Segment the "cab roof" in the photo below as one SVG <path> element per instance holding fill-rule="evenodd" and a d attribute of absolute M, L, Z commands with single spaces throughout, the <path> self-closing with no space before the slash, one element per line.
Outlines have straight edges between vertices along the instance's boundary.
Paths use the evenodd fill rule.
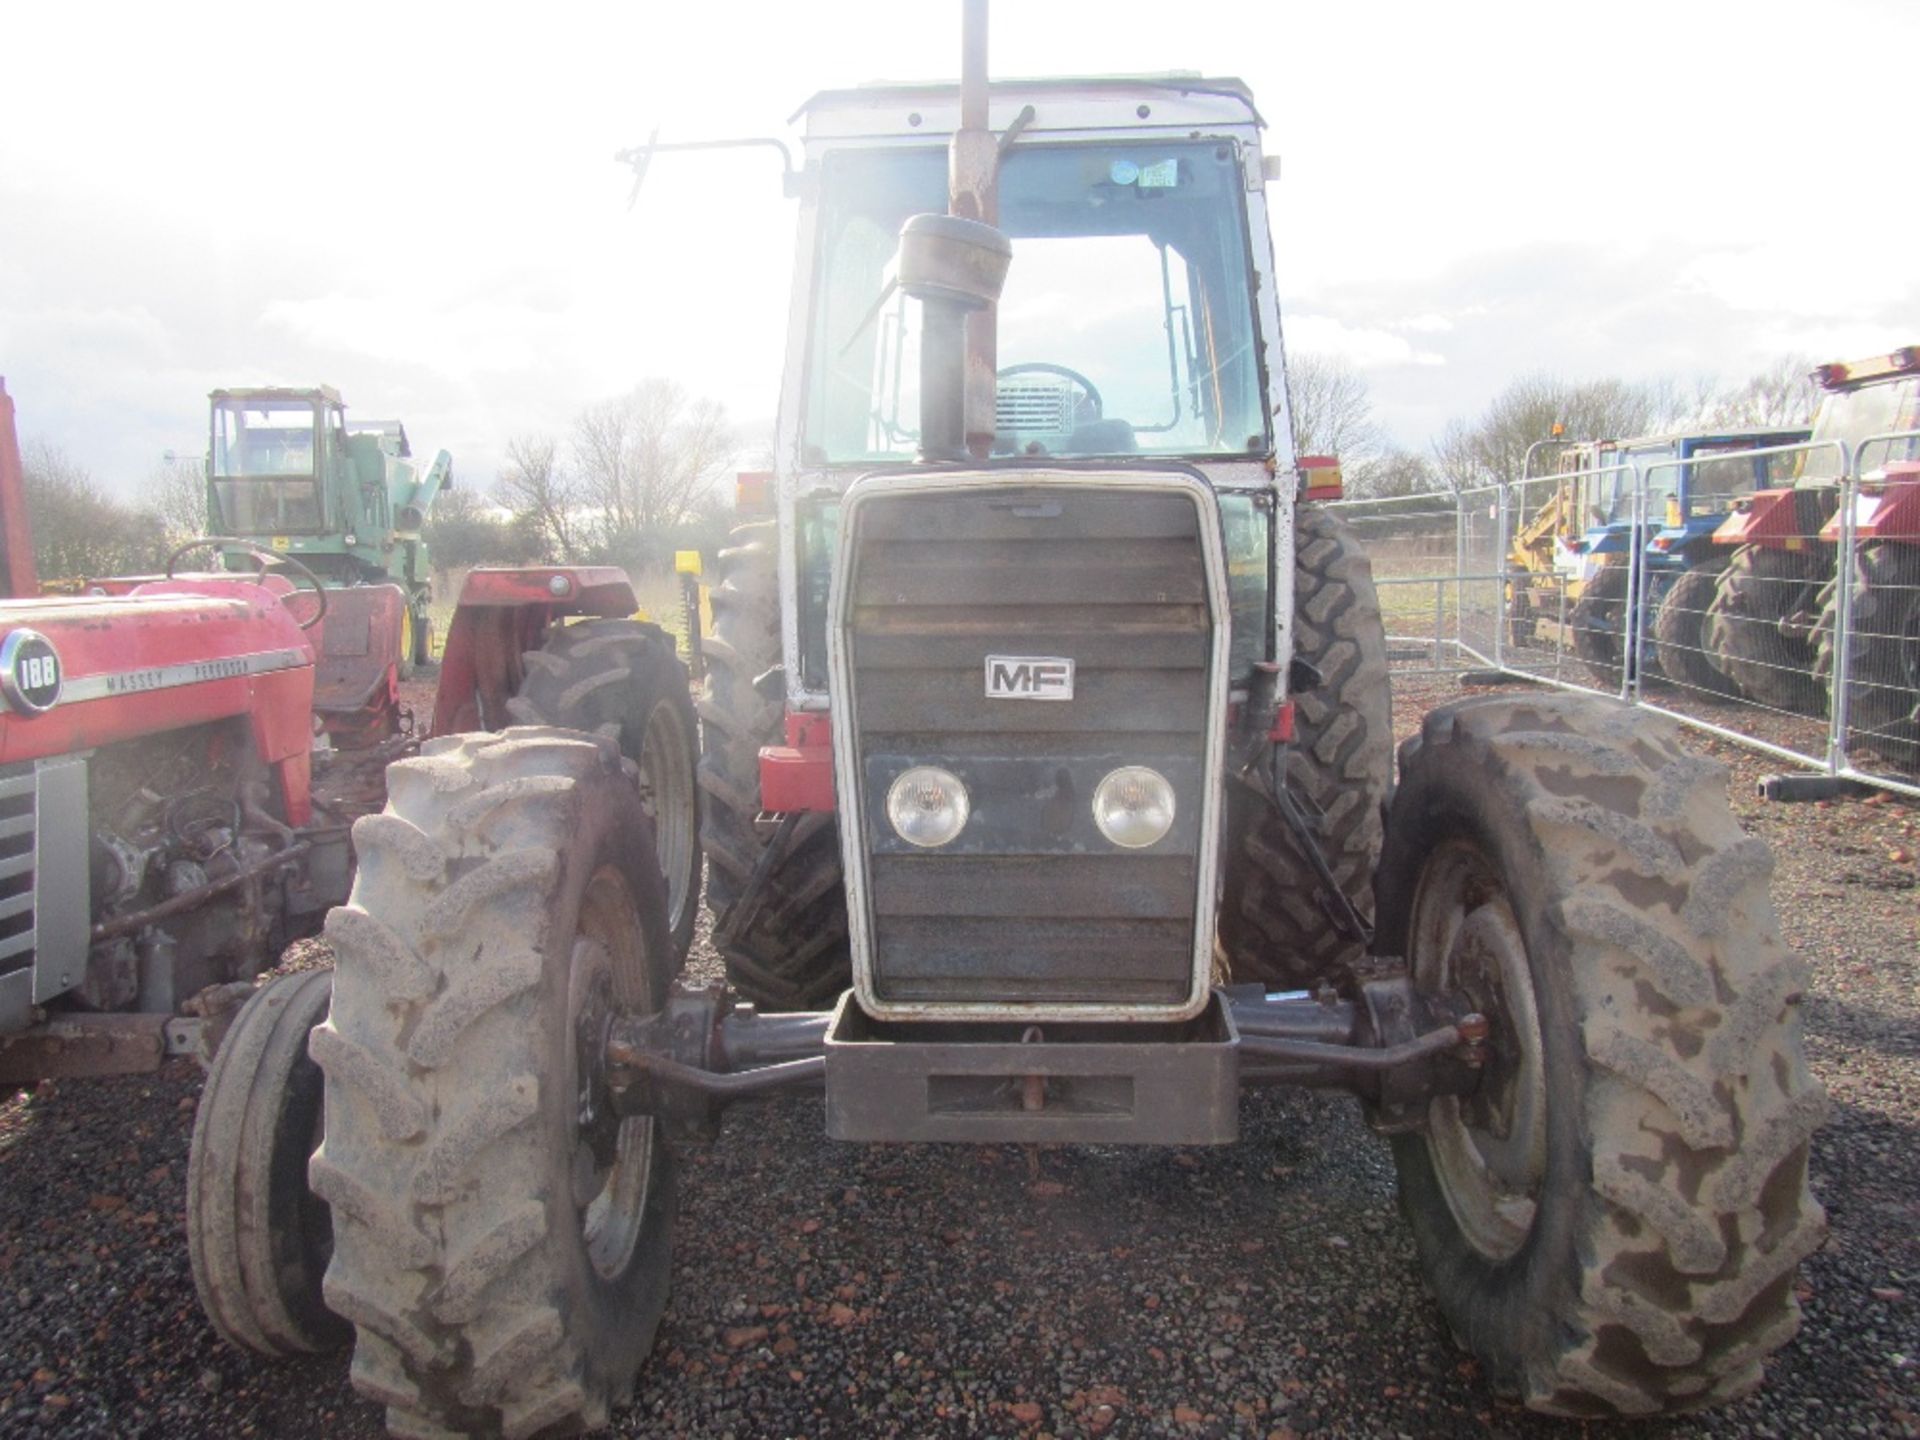
<path fill-rule="evenodd" d="M 1102 129 L 1184 129 L 1199 125 L 1264 125 L 1247 84 L 1235 77 L 1205 77 L 1190 71 L 1150 74 L 1009 79 L 989 83 L 990 128 L 1002 131 L 1025 104 L 1036 110 L 1028 131 Z M 789 123 L 805 120 L 807 139 L 894 135 L 947 135 L 958 126 L 959 86 L 954 80 L 907 83 L 881 82 L 818 92 L 794 112 Z"/>
<path fill-rule="evenodd" d="M 230 400 L 280 402 L 324 402 L 344 408 L 344 403 L 338 391 L 331 386 L 322 385 L 308 388 L 286 387 L 242 387 L 218 389 L 210 393 L 210 402 L 217 402 Z"/>

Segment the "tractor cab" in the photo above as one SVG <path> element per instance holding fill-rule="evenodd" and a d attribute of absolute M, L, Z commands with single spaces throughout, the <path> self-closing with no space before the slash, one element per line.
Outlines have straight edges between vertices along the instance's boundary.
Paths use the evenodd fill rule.
<path fill-rule="evenodd" d="M 1635 453 L 1645 466 L 1655 466 L 1649 473 L 1644 524 L 1655 532 L 1648 544 L 1647 562 L 1654 569 L 1682 569 L 1711 545 L 1712 534 L 1740 499 L 1779 481 L 1801 454 L 1787 448 L 1804 443 L 1809 433 L 1805 427 L 1677 435 Z M 1685 462 L 1675 465 L 1659 464 L 1667 460 Z"/>
<path fill-rule="evenodd" d="M 209 461 L 210 519 L 217 533 L 279 539 L 278 548 L 290 548 L 290 536 L 318 536 L 328 519 L 321 477 L 322 451 L 339 436 L 342 408 L 337 393 L 324 389 L 313 391 L 218 391 L 212 397 Z"/>
<path fill-rule="evenodd" d="M 1920 460 L 1920 441 L 1910 433 L 1920 429 L 1920 347 L 1907 347 L 1889 355 L 1856 362 L 1823 364 L 1812 377 L 1823 391 L 1812 437 L 1818 441 L 1843 441 L 1856 456 L 1855 472 L 1865 477 L 1888 467 Z M 1809 453 L 1806 464 L 1793 478 L 1800 484 L 1833 484 L 1840 472 L 1837 451 L 1829 447 Z"/>
<path fill-rule="evenodd" d="M 442 450 L 424 473 L 414 459 L 405 428 L 395 420 L 349 422 L 340 393 L 323 385 L 309 389 L 233 389 L 212 392 L 208 464 L 211 534 L 246 543 L 222 547 L 228 569 L 254 569 L 260 547 L 289 556 L 331 588 L 396 587 L 397 597 L 354 594 L 335 615 L 374 610 L 369 622 L 396 636 L 404 672 L 429 660 L 432 650 L 430 564 L 421 531 L 434 497 L 451 482 L 451 457 Z"/>
<path fill-rule="evenodd" d="M 1268 589 L 1276 470 L 1292 468 L 1284 401 L 1277 389 L 1279 339 L 1259 144 L 1262 121 L 1240 81 L 1176 76 L 994 83 L 988 102 L 988 127 L 1000 142 L 995 224 L 1012 249 L 995 312 L 996 349 L 969 354 L 966 453 L 976 463 L 1193 466 L 1211 483 L 1228 549 L 1236 685 L 1274 649 Z M 803 107 L 807 164 L 818 183 L 803 189 L 793 340 L 776 471 L 783 514 L 797 536 L 797 653 L 787 657 L 789 700 L 802 711 L 827 706 L 827 612 L 843 490 L 862 472 L 912 462 L 922 452 L 923 308 L 902 284 L 897 249 L 909 217 L 948 210 L 949 138 L 963 120 L 952 88 L 881 86 L 818 94 Z M 971 343 L 986 317 L 968 320 Z"/>
<path fill-rule="evenodd" d="M 1806 428 L 1686 432 L 1599 443 L 1590 456 L 1570 451 L 1570 459 L 1605 472 L 1590 479 L 1585 531 L 1567 548 L 1586 579 L 1599 564 L 1622 562 L 1633 545 L 1636 488 L 1642 475 L 1646 479 L 1645 509 L 1638 522 L 1648 532 L 1647 561 L 1652 569 L 1680 570 L 1709 545 L 1715 530 L 1741 499 L 1780 480 L 1801 457 L 1800 452 L 1748 454 L 1798 445 L 1807 440 Z"/>

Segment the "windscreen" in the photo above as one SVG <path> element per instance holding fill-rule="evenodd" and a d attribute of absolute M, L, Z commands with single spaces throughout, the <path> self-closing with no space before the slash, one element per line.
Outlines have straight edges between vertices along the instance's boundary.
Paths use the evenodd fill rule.
<path fill-rule="evenodd" d="M 1013 258 L 999 307 L 995 454 L 1208 456 L 1265 452 L 1270 442 L 1262 395 L 1239 153 L 1230 141 L 1188 140 L 1057 146 L 1018 144 L 1005 156 L 1000 177 L 1000 227 L 1012 241 Z M 810 465 L 910 459 L 918 446 L 919 306 L 889 288 L 899 232 L 908 216 L 947 208 L 947 158 L 944 149 L 841 152 L 825 161 L 820 266 L 811 341 L 806 445 Z"/>
<path fill-rule="evenodd" d="M 1865 476 L 1892 463 L 1920 459 L 1920 441 L 1910 438 L 1891 440 L 1882 437 L 1920 429 L 1920 377 L 1903 376 L 1890 382 L 1868 385 L 1823 396 L 1813 431 L 1816 440 L 1841 440 L 1855 450 L 1857 472 Z M 1839 475 L 1839 456 L 1831 447 L 1808 452 L 1802 474 L 1802 480 L 1833 480 Z"/>
<path fill-rule="evenodd" d="M 319 415 L 311 402 L 224 401 L 213 407 L 211 469 L 218 522 L 228 533 L 252 535 L 315 531 L 321 528 L 322 516 L 316 466 Z"/>

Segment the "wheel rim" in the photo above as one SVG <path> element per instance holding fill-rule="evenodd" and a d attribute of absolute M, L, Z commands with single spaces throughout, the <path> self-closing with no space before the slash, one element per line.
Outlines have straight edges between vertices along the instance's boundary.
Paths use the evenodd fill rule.
<path fill-rule="evenodd" d="M 596 1274 L 603 1280 L 616 1281 L 629 1267 L 644 1227 L 654 1179 L 655 1125 L 651 1117 L 618 1117 L 606 1079 L 605 1052 L 609 1026 L 616 1013 L 643 1012 L 652 1005 L 638 967 L 615 965 L 614 955 L 641 955 L 645 941 L 627 882 L 609 865 L 597 872 L 588 886 L 569 962 L 569 1033 L 576 1084 L 571 1120 L 572 1199 L 583 1245 Z"/>
<path fill-rule="evenodd" d="M 694 885 L 695 870 L 698 863 L 693 773 L 695 763 L 692 736 L 677 707 L 665 701 L 654 706 L 643 735 L 638 763 L 641 774 L 643 803 L 654 824 L 656 854 L 667 886 L 670 929 L 678 934 Z"/>
<path fill-rule="evenodd" d="M 1460 839 L 1438 846 L 1424 866 L 1415 899 L 1409 958 L 1416 986 L 1427 993 L 1460 992 L 1491 1022 L 1490 1062 L 1473 1096 L 1437 1098 L 1430 1107 L 1426 1143 L 1436 1174 L 1463 1238 L 1484 1257 L 1497 1263 L 1518 1254 L 1532 1232 L 1546 1167 L 1547 1100 L 1540 1028 L 1524 936 L 1495 866 L 1478 848 Z"/>

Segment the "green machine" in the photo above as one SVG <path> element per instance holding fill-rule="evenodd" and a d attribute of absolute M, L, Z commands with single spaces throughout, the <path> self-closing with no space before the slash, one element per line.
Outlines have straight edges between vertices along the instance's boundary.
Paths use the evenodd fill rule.
<path fill-rule="evenodd" d="M 329 585 L 396 584 L 408 598 L 400 647 L 402 679 L 432 656 L 431 586 L 428 552 L 421 531 L 433 499 L 451 483 L 451 455 L 442 449 L 423 474 L 414 460 L 404 427 L 397 421 L 348 422 L 340 394 L 329 386 L 308 389 L 255 388 L 215 390 L 210 397 L 210 437 L 207 468 L 210 535 L 290 554 Z M 228 569 L 251 569 L 259 563 L 255 550 L 237 544 L 221 550 Z"/>

